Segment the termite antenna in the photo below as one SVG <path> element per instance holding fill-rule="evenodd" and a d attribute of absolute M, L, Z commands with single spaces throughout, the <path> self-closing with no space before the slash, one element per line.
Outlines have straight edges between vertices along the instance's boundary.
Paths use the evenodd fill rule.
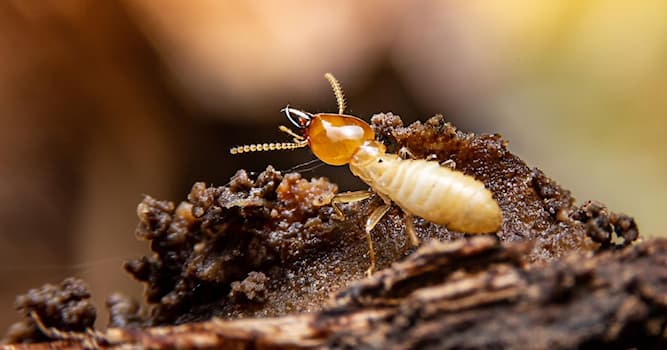
<path fill-rule="evenodd" d="M 324 76 L 327 80 L 331 86 L 335 95 L 337 101 L 338 109 L 338 114 L 343 114 L 346 108 L 346 103 L 344 94 L 341 85 L 337 79 L 330 73 L 326 73 Z"/>
<path fill-rule="evenodd" d="M 234 147 L 230 149 L 230 153 L 233 155 L 252 152 L 263 151 L 286 150 L 291 150 L 301 148 L 308 146 L 308 142 L 304 137 L 299 135 L 284 125 L 280 125 L 279 130 L 293 137 L 293 142 L 273 143 L 252 144 L 239 146 Z M 310 122 L 311 116 L 305 112 L 288 107 L 287 106 L 284 110 L 291 122 L 302 128 Z M 291 113 L 295 113 L 299 119 L 292 119 Z"/>
<path fill-rule="evenodd" d="M 321 166 L 326 165 L 320 159 L 316 158 L 311 160 L 297 165 L 287 170 L 283 171 L 284 173 L 295 172 L 293 171 L 303 172 L 301 173 L 311 171 Z"/>
<path fill-rule="evenodd" d="M 291 150 L 305 147 L 309 144 L 306 142 L 300 142 L 298 143 L 295 142 L 291 143 L 272 143 L 254 144 L 238 146 L 234 147 L 230 149 L 230 154 L 234 155 L 244 153 L 263 151 Z"/>

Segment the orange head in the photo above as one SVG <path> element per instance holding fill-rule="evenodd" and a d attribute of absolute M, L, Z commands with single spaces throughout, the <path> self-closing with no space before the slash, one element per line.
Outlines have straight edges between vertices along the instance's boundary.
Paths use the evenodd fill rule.
<path fill-rule="evenodd" d="M 371 127 L 365 121 L 353 116 L 341 114 L 326 114 L 322 113 L 313 115 L 287 106 L 284 110 L 289 121 L 302 130 L 304 138 L 311 150 L 319 159 L 328 164 L 333 165 L 343 165 L 349 163 L 354 154 L 364 142 L 374 140 L 374 133 Z"/>
<path fill-rule="evenodd" d="M 343 114 L 346 106 L 345 99 L 339 82 L 328 72 L 325 77 L 329 82 L 335 94 L 338 106 L 338 114 L 313 114 L 289 107 L 283 109 L 289 121 L 300 130 L 302 135 L 296 133 L 290 129 L 281 125 L 280 130 L 292 136 L 293 142 L 255 144 L 239 146 L 230 149 L 230 154 L 236 154 L 259 151 L 288 150 L 309 146 L 314 154 L 325 163 L 332 165 L 343 165 L 349 163 L 354 155 L 365 142 L 374 140 L 374 132 L 366 122 L 356 117 Z"/>

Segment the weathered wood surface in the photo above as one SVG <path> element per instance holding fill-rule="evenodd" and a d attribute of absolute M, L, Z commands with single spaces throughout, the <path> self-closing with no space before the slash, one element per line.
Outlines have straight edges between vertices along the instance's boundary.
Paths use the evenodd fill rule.
<path fill-rule="evenodd" d="M 105 348 L 204 348 L 267 349 L 352 348 L 403 349 L 413 348 L 502 349 L 627 349 L 665 349 L 667 341 L 667 240 L 650 240 L 616 251 L 608 251 L 593 255 L 575 255 L 556 261 L 522 267 L 521 256 L 532 248 L 526 243 L 500 243 L 492 237 L 476 237 L 451 243 L 429 242 L 407 259 L 352 285 L 336 294 L 329 305 L 319 312 L 274 318 L 231 320 L 215 319 L 207 322 L 143 329 L 109 329 L 99 334 L 48 343 L 19 345 L 4 348 L 25 349 L 77 349 L 94 346 Z"/>

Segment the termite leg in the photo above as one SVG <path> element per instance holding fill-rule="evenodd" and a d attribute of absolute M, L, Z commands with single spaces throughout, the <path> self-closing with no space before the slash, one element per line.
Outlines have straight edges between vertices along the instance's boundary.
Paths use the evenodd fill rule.
<path fill-rule="evenodd" d="M 442 166 L 449 168 L 453 170 L 455 170 L 456 166 L 456 162 L 454 160 L 450 159 L 449 159 L 439 164 Z"/>
<path fill-rule="evenodd" d="M 414 159 L 418 158 L 406 147 L 404 146 L 399 149 L 398 153 L 401 159 Z"/>
<path fill-rule="evenodd" d="M 406 235 L 409 240 L 411 245 L 415 247 L 419 246 L 420 241 L 416 234 L 415 228 L 414 225 L 413 216 L 405 211 L 403 211 L 404 216 L 403 214 L 404 221 L 406 228 Z"/>
<path fill-rule="evenodd" d="M 336 214 L 341 220 L 345 217 L 342 211 L 339 206 L 339 204 L 351 203 L 364 200 L 373 196 L 374 192 L 369 191 L 365 190 L 359 191 L 353 191 L 336 194 L 331 200 L 331 204 Z"/>
<path fill-rule="evenodd" d="M 391 207 L 391 204 L 385 202 L 384 204 L 374 209 L 367 219 L 365 227 L 365 231 L 368 244 L 369 252 L 369 257 L 371 262 L 370 267 L 366 271 L 367 276 L 372 275 L 375 270 L 376 260 L 372 239 L 370 232 L 388 211 Z"/>

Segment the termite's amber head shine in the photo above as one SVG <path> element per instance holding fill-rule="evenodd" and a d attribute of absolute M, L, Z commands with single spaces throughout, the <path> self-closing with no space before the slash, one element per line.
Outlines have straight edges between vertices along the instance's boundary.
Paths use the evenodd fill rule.
<path fill-rule="evenodd" d="M 306 138 L 309 143 L 310 148 L 314 155 L 324 162 L 331 165 L 343 165 L 349 163 L 354 154 L 364 142 L 374 139 L 374 133 L 370 126 L 362 120 L 352 116 L 332 114 L 320 114 L 315 116 L 309 126 L 305 131 Z"/>
<path fill-rule="evenodd" d="M 280 130 L 292 136 L 293 142 L 253 144 L 234 147 L 230 149 L 230 154 L 238 154 L 259 151 L 288 150 L 296 149 L 308 146 L 316 157 L 325 163 L 331 165 L 344 165 L 349 163 L 365 142 L 374 140 L 375 136 L 373 130 L 368 123 L 354 116 L 343 114 L 346 106 L 342 90 L 339 83 L 331 74 L 327 73 L 325 77 L 329 82 L 335 93 L 338 106 L 338 113 L 323 113 L 313 114 L 287 106 L 282 110 L 290 122 L 299 129 L 300 133 L 281 125 Z"/>
<path fill-rule="evenodd" d="M 371 127 L 364 121 L 356 117 L 342 114 L 311 114 L 292 108 L 287 107 L 285 110 L 289 120 L 303 131 L 304 137 L 314 155 L 325 163 L 332 165 L 343 165 L 349 163 L 353 156 L 364 142 L 374 140 L 374 133 Z"/>

